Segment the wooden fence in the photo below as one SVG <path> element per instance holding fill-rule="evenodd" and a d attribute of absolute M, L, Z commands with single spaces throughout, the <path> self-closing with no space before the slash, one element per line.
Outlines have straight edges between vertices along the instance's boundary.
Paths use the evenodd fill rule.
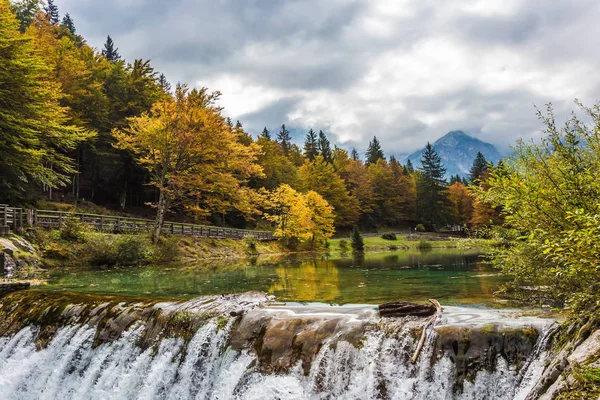
<path fill-rule="evenodd" d="M 25 211 L 0 204 L 0 226 L 9 226 L 16 230 L 21 229 L 25 226 L 49 228 L 59 228 L 63 223 L 72 218 L 76 218 L 86 225 L 98 231 L 114 233 L 126 233 L 149 232 L 154 228 L 155 220 L 94 214 L 65 212 L 45 210 L 35 210 L 29 209 Z M 189 236 L 216 238 L 229 238 L 240 239 L 246 236 L 252 236 L 261 241 L 275 240 L 272 232 L 227 228 L 183 223 L 173 222 L 165 222 L 162 231 L 168 233 Z"/>

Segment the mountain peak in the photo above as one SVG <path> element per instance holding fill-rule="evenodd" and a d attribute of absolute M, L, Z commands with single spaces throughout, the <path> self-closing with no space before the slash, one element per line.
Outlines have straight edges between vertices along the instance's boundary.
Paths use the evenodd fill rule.
<path fill-rule="evenodd" d="M 433 149 L 438 153 L 447 171 L 446 178 L 457 174 L 464 177 L 467 176 L 478 151 L 481 152 L 488 161 L 496 163 L 501 157 L 498 151 L 493 145 L 489 144 L 467 134 L 461 130 L 455 130 L 447 133 L 432 144 Z M 420 167 L 422 154 L 425 149 L 420 149 L 406 158 L 416 167 Z"/>

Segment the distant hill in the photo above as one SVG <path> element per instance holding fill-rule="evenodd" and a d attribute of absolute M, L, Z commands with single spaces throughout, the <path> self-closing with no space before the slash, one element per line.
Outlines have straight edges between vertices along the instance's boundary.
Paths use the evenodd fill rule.
<path fill-rule="evenodd" d="M 496 163 L 502 158 L 497 149 L 491 144 L 482 141 L 466 134 L 461 130 L 449 132 L 431 145 L 439 155 L 447 171 L 445 176 L 448 178 L 457 174 L 463 177 L 467 177 L 470 169 L 476 156 L 477 152 L 481 152 L 487 160 Z M 424 148 L 408 156 L 405 161 L 410 160 L 414 167 L 417 168 L 421 166 L 421 159 Z"/>

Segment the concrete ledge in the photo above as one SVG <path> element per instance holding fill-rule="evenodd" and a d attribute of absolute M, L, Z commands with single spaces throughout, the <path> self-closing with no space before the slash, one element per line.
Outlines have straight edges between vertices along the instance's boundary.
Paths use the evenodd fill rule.
<path fill-rule="evenodd" d="M 0 298 L 10 293 L 21 290 L 25 290 L 30 288 L 30 283 L 28 282 L 0 282 Z"/>

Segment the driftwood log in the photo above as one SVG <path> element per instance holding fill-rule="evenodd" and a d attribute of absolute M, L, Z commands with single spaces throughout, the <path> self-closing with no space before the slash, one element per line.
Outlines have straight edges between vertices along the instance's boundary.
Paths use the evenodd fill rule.
<path fill-rule="evenodd" d="M 439 302 L 434 299 L 429 299 L 430 304 L 418 304 L 403 302 L 398 302 L 386 303 L 379 306 L 379 313 L 381 317 L 403 317 L 408 316 L 429 317 L 423 328 L 421 336 L 416 350 L 411 359 L 411 363 L 415 363 L 417 360 L 425 342 L 427 329 L 436 321 L 438 314 L 442 312 L 442 308 Z"/>
<path fill-rule="evenodd" d="M 392 302 L 379 305 L 379 313 L 381 317 L 404 317 L 409 316 L 424 317 L 433 316 L 436 312 L 436 308 L 434 304 L 419 304 L 404 302 Z"/>

